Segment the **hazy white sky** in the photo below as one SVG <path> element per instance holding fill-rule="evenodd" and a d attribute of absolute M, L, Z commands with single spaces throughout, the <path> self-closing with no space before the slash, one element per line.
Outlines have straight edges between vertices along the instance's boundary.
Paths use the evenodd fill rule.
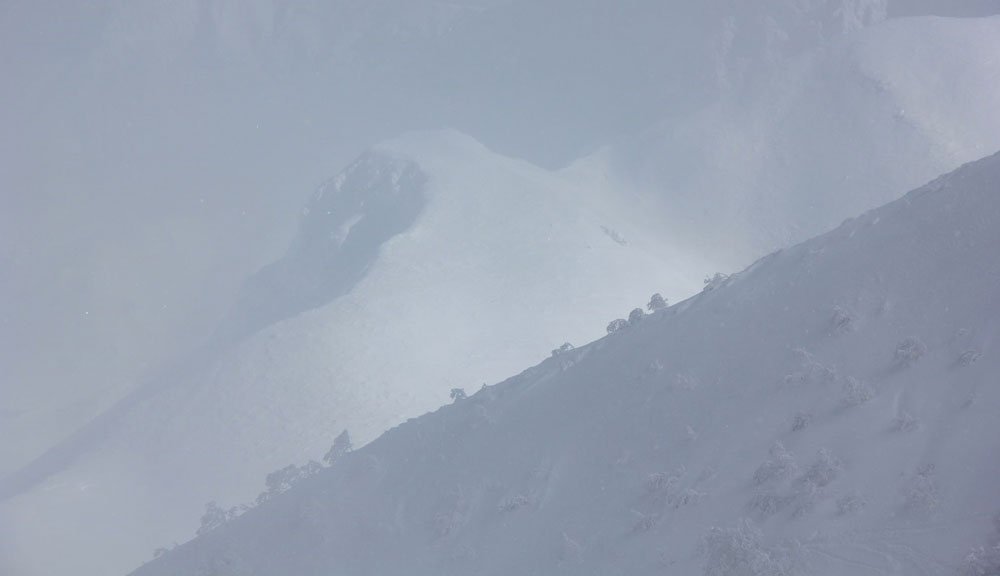
<path fill-rule="evenodd" d="M 900 16 L 932 14 L 946 16 L 980 16 L 1000 13 L 1000 2 L 996 0 L 892 0 L 889 5 L 890 11 L 890 16 Z"/>

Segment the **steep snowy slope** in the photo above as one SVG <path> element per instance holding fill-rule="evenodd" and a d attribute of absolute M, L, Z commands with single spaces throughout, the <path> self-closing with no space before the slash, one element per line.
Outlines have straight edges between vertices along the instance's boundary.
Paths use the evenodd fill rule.
<path fill-rule="evenodd" d="M 701 294 L 587 346 L 549 360 L 513 378 L 397 428 L 269 502 L 134 572 L 140 576 L 190 574 L 641 574 L 772 575 L 995 574 L 1000 562 L 1000 456 L 1000 352 L 1000 154 L 947 175 L 891 204 L 848 221 L 830 233 L 768 257 Z"/>
<path fill-rule="evenodd" d="M 3 190 L 29 190 L 4 210 L 2 263 L 13 281 L 0 287 L 5 298 L 23 302 L 4 316 L 7 345 L 0 348 L 1 402 L 0 437 L 24 439 L 0 444 L 0 474 L 12 472 L 95 415 L 216 326 L 242 279 L 273 256 L 287 236 L 303 192 L 372 143 L 413 128 L 455 126 L 503 153 L 552 167 L 661 123 L 664 129 L 623 150 L 622 180 L 641 180 L 670 203 L 667 225 L 696 249 L 714 249 L 714 257 L 743 264 L 767 251 L 805 237 L 997 147 L 995 24 L 893 24 L 910 31 L 870 50 L 876 64 L 884 48 L 903 56 L 891 61 L 905 91 L 884 82 L 886 74 L 853 73 L 841 50 L 814 67 L 811 54 L 882 20 L 883 0 L 639 2 L 491 0 L 432 1 L 188 0 L 156 3 L 103 0 L 55 10 L 51 3 L 17 2 L 2 6 L 5 76 L 21 89 L 3 95 L 11 131 L 24 136 L 7 143 Z M 17 56 L 39 43 L 50 44 L 44 66 Z M 847 198 L 838 196 L 844 178 L 859 184 Z M 54 342 L 48 326 L 57 324 L 64 337 Z M 883 25 L 864 37 L 877 39 Z M 631 161 L 645 157 L 641 171 Z"/>
<path fill-rule="evenodd" d="M 669 231 L 658 225 L 657 210 L 646 199 L 606 188 L 596 171 L 555 173 L 493 154 L 472 139 L 455 132 L 416 133 L 379 146 L 323 187 L 312 201 L 289 252 L 248 283 L 245 297 L 220 335 L 220 348 L 182 366 L 175 381 L 162 380 L 132 399 L 116 415 L 0 486 L 8 497 L 30 487 L 34 489 L 0 505 L 1 546 L 7 546 L 17 574 L 46 574 L 69 569 L 96 574 L 123 571 L 148 556 L 154 548 L 193 533 L 203 503 L 213 499 L 230 505 L 251 499 L 261 490 L 266 473 L 292 463 L 321 458 L 332 441 L 331 432 L 349 428 L 356 442 L 364 443 L 397 423 L 446 403 L 451 387 L 474 389 L 544 357 L 565 342 L 588 341 L 604 333 L 608 321 L 646 303 L 654 291 L 671 298 L 690 294 L 715 265 L 671 250 Z M 118 558 L 103 554 L 101 542 L 115 541 Z M 36 548 L 55 546 L 64 554 L 49 558 Z"/>

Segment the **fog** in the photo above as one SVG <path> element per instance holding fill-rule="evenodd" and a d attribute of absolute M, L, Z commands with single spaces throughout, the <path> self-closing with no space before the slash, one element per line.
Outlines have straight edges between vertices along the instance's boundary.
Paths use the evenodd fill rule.
<path fill-rule="evenodd" d="M 995 15 L 998 11 L 997 3 L 990 0 L 957 0 L 950 2 L 939 0 L 896 0 L 889 3 L 889 15 L 895 17 L 930 15 L 952 17 L 967 17 Z"/>
<path fill-rule="evenodd" d="M 969 0 L 736 1 L 470 0 L 262 0 L 98 1 L 5 0 L 0 12 L 0 358 L 0 573 L 28 576 L 79 567 L 79 574 L 126 573 L 160 546 L 192 537 L 203 502 L 242 503 L 280 463 L 302 463 L 344 428 L 354 428 L 358 445 L 445 402 L 449 388 L 497 382 L 541 360 L 568 338 L 582 344 L 602 335 L 605 323 L 657 289 L 676 301 L 700 291 L 705 275 L 738 270 L 771 251 L 803 240 L 996 149 L 1000 98 L 989 50 L 996 47 L 998 2 Z M 246 445 L 247 469 L 220 467 L 189 491 L 156 485 L 146 476 L 199 474 L 198 435 L 171 441 L 172 429 L 200 430 L 195 408 L 218 389 L 221 422 L 231 402 L 235 423 L 257 432 L 233 431 L 232 444 L 204 442 L 206 452 L 235 446 L 238 436 L 275 437 L 274 446 Z M 258 416 L 259 397 L 231 398 L 240 380 L 280 398 L 334 379 L 336 386 L 298 399 L 301 409 L 321 397 L 331 405 L 330 430 L 273 432 L 315 422 L 289 406 Z M 906 57 L 908 46 L 927 31 L 941 59 Z M 94 541 L 128 535 L 119 548 L 77 543 L 74 532 L 90 526 Z M 357 158 L 377 158 L 365 179 L 349 180 Z M 384 346 L 402 347 L 397 363 L 366 355 Z M 176 508 L 176 515 L 149 530 L 159 506 Z M 521 319 L 545 325 L 520 339 Z M 415 312 L 391 309 L 396 298 L 424 308 Z M 105 464 L 123 484 L 100 484 Z M 415 164 L 414 172 L 396 172 L 400 157 Z M 480 313 L 476 295 L 488 292 L 489 310 Z M 450 330 L 416 330 L 440 319 Z M 122 512 L 109 506 L 123 485 Z M 162 461 L 142 460 L 147 451 L 168 454 Z M 951 69 L 954 87 L 936 84 Z M 410 374 L 414 382 L 378 388 Z"/>

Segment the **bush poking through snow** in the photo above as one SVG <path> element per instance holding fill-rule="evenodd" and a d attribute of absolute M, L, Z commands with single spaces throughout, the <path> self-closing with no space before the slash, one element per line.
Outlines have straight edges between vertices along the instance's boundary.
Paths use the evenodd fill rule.
<path fill-rule="evenodd" d="M 906 339 L 899 343 L 895 351 L 894 357 L 896 366 L 900 368 L 905 368 L 911 366 L 927 353 L 927 347 L 923 342 L 916 338 L 911 337 Z"/>
<path fill-rule="evenodd" d="M 967 350 L 961 354 L 956 362 L 960 366 L 968 366 L 973 364 L 981 358 L 982 354 L 979 350 L 973 350 Z"/>
<path fill-rule="evenodd" d="M 890 429 L 895 432 L 910 432 L 918 427 L 918 420 L 908 412 L 904 410 L 898 416 L 894 418 L 891 424 Z"/>
<path fill-rule="evenodd" d="M 450 397 L 453 402 L 458 402 L 467 399 L 467 395 L 464 390 L 465 389 L 459 388 L 453 388 L 450 392 Z"/>
<path fill-rule="evenodd" d="M 798 432 L 808 427 L 812 420 L 812 415 L 804 412 L 798 412 L 793 416 L 791 428 L 793 432 Z"/>
<path fill-rule="evenodd" d="M 703 500 L 707 495 L 707 493 L 696 490 L 692 488 L 688 488 L 668 495 L 667 501 L 668 505 L 675 509 L 691 504 L 697 504 Z"/>
<path fill-rule="evenodd" d="M 858 495 L 852 493 L 839 497 L 836 502 L 837 514 L 843 516 L 853 514 L 858 512 L 866 506 L 866 502 Z"/>
<path fill-rule="evenodd" d="M 846 310 L 839 306 L 834 306 L 831 321 L 831 332 L 834 334 L 841 334 L 853 331 L 854 327 L 854 317 Z"/>
<path fill-rule="evenodd" d="M 648 476 L 645 485 L 647 494 L 651 495 L 654 503 L 660 505 L 664 504 L 672 508 L 676 509 L 689 504 L 697 504 L 706 494 L 690 488 L 684 489 L 681 485 L 681 480 L 686 471 L 682 467 L 673 473 L 655 473 Z"/>
<path fill-rule="evenodd" d="M 606 226 L 601 226 L 602 230 L 608 237 L 621 246 L 626 246 L 628 243 L 626 239 L 622 234 L 617 231 Z"/>
<path fill-rule="evenodd" d="M 509 497 L 502 501 L 498 506 L 498 510 L 501 512 L 512 512 L 529 505 L 531 500 L 526 496 L 522 494 L 518 494 Z"/>
<path fill-rule="evenodd" d="M 632 531 L 634 533 L 644 533 L 650 531 L 657 523 L 659 518 L 654 515 L 648 515 L 636 512 L 639 516 L 639 518 L 633 526 Z"/>
<path fill-rule="evenodd" d="M 904 501 L 904 509 L 908 514 L 916 516 L 925 516 L 937 508 L 939 502 L 937 485 L 933 477 L 934 471 L 934 465 L 926 465 L 919 469 L 910 486 Z"/>
<path fill-rule="evenodd" d="M 859 406 L 871 400 L 875 395 L 874 389 L 866 383 L 853 377 L 848 376 L 844 381 L 842 403 L 846 407 L 854 407 Z"/>
<path fill-rule="evenodd" d="M 444 509 L 435 514 L 432 520 L 432 525 L 434 533 L 437 538 L 444 538 L 455 532 L 455 530 L 465 522 L 468 508 L 468 503 L 462 490 L 459 489 L 453 493 L 444 507 Z"/>
<path fill-rule="evenodd" d="M 677 476 L 662 472 L 659 472 L 648 475 L 646 482 L 646 491 L 649 493 L 655 493 L 666 489 L 675 488 L 679 482 L 679 478 Z"/>

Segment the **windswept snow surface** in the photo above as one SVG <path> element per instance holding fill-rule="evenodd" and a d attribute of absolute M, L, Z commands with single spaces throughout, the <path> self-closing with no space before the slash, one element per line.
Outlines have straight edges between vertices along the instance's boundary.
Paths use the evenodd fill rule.
<path fill-rule="evenodd" d="M 969 165 L 883 207 L 847 221 L 832 232 L 770 256 L 708 290 L 589 345 L 545 361 L 519 375 L 396 428 L 262 506 L 136 570 L 135 575 L 487 574 L 936 575 L 996 574 L 1000 503 L 1000 348 L 1000 154 Z"/>
<path fill-rule="evenodd" d="M 521 161 L 498 157 L 467 136 L 449 131 L 411 134 L 377 147 L 320 190 L 302 219 L 300 232 L 288 253 L 247 285 L 246 307 L 234 332 L 273 324 L 222 350 L 199 372 L 184 371 L 182 380 L 133 400 L 114 425 L 65 451 L 68 468 L 0 506 L 3 554 L 25 563 L 12 565 L 13 574 L 65 573 L 73 568 L 92 574 L 122 572 L 149 557 L 153 549 L 193 534 L 204 503 L 214 499 L 227 506 L 254 499 L 269 471 L 322 457 L 337 433 L 348 428 L 356 443 L 364 443 L 390 427 L 446 403 L 451 387 L 473 391 L 547 355 L 565 342 L 589 341 L 604 333 L 608 321 L 646 303 L 654 291 L 671 298 L 691 294 L 693 282 L 716 270 L 714 265 L 671 249 L 669 231 L 658 224 L 659 203 L 607 187 L 596 166 L 553 174 Z M 50 556 L 23 552 L 56 545 L 64 554 Z M 393 221 L 400 226 L 398 233 L 380 237 Z M 105 554 L 112 541 L 117 555 Z"/>

